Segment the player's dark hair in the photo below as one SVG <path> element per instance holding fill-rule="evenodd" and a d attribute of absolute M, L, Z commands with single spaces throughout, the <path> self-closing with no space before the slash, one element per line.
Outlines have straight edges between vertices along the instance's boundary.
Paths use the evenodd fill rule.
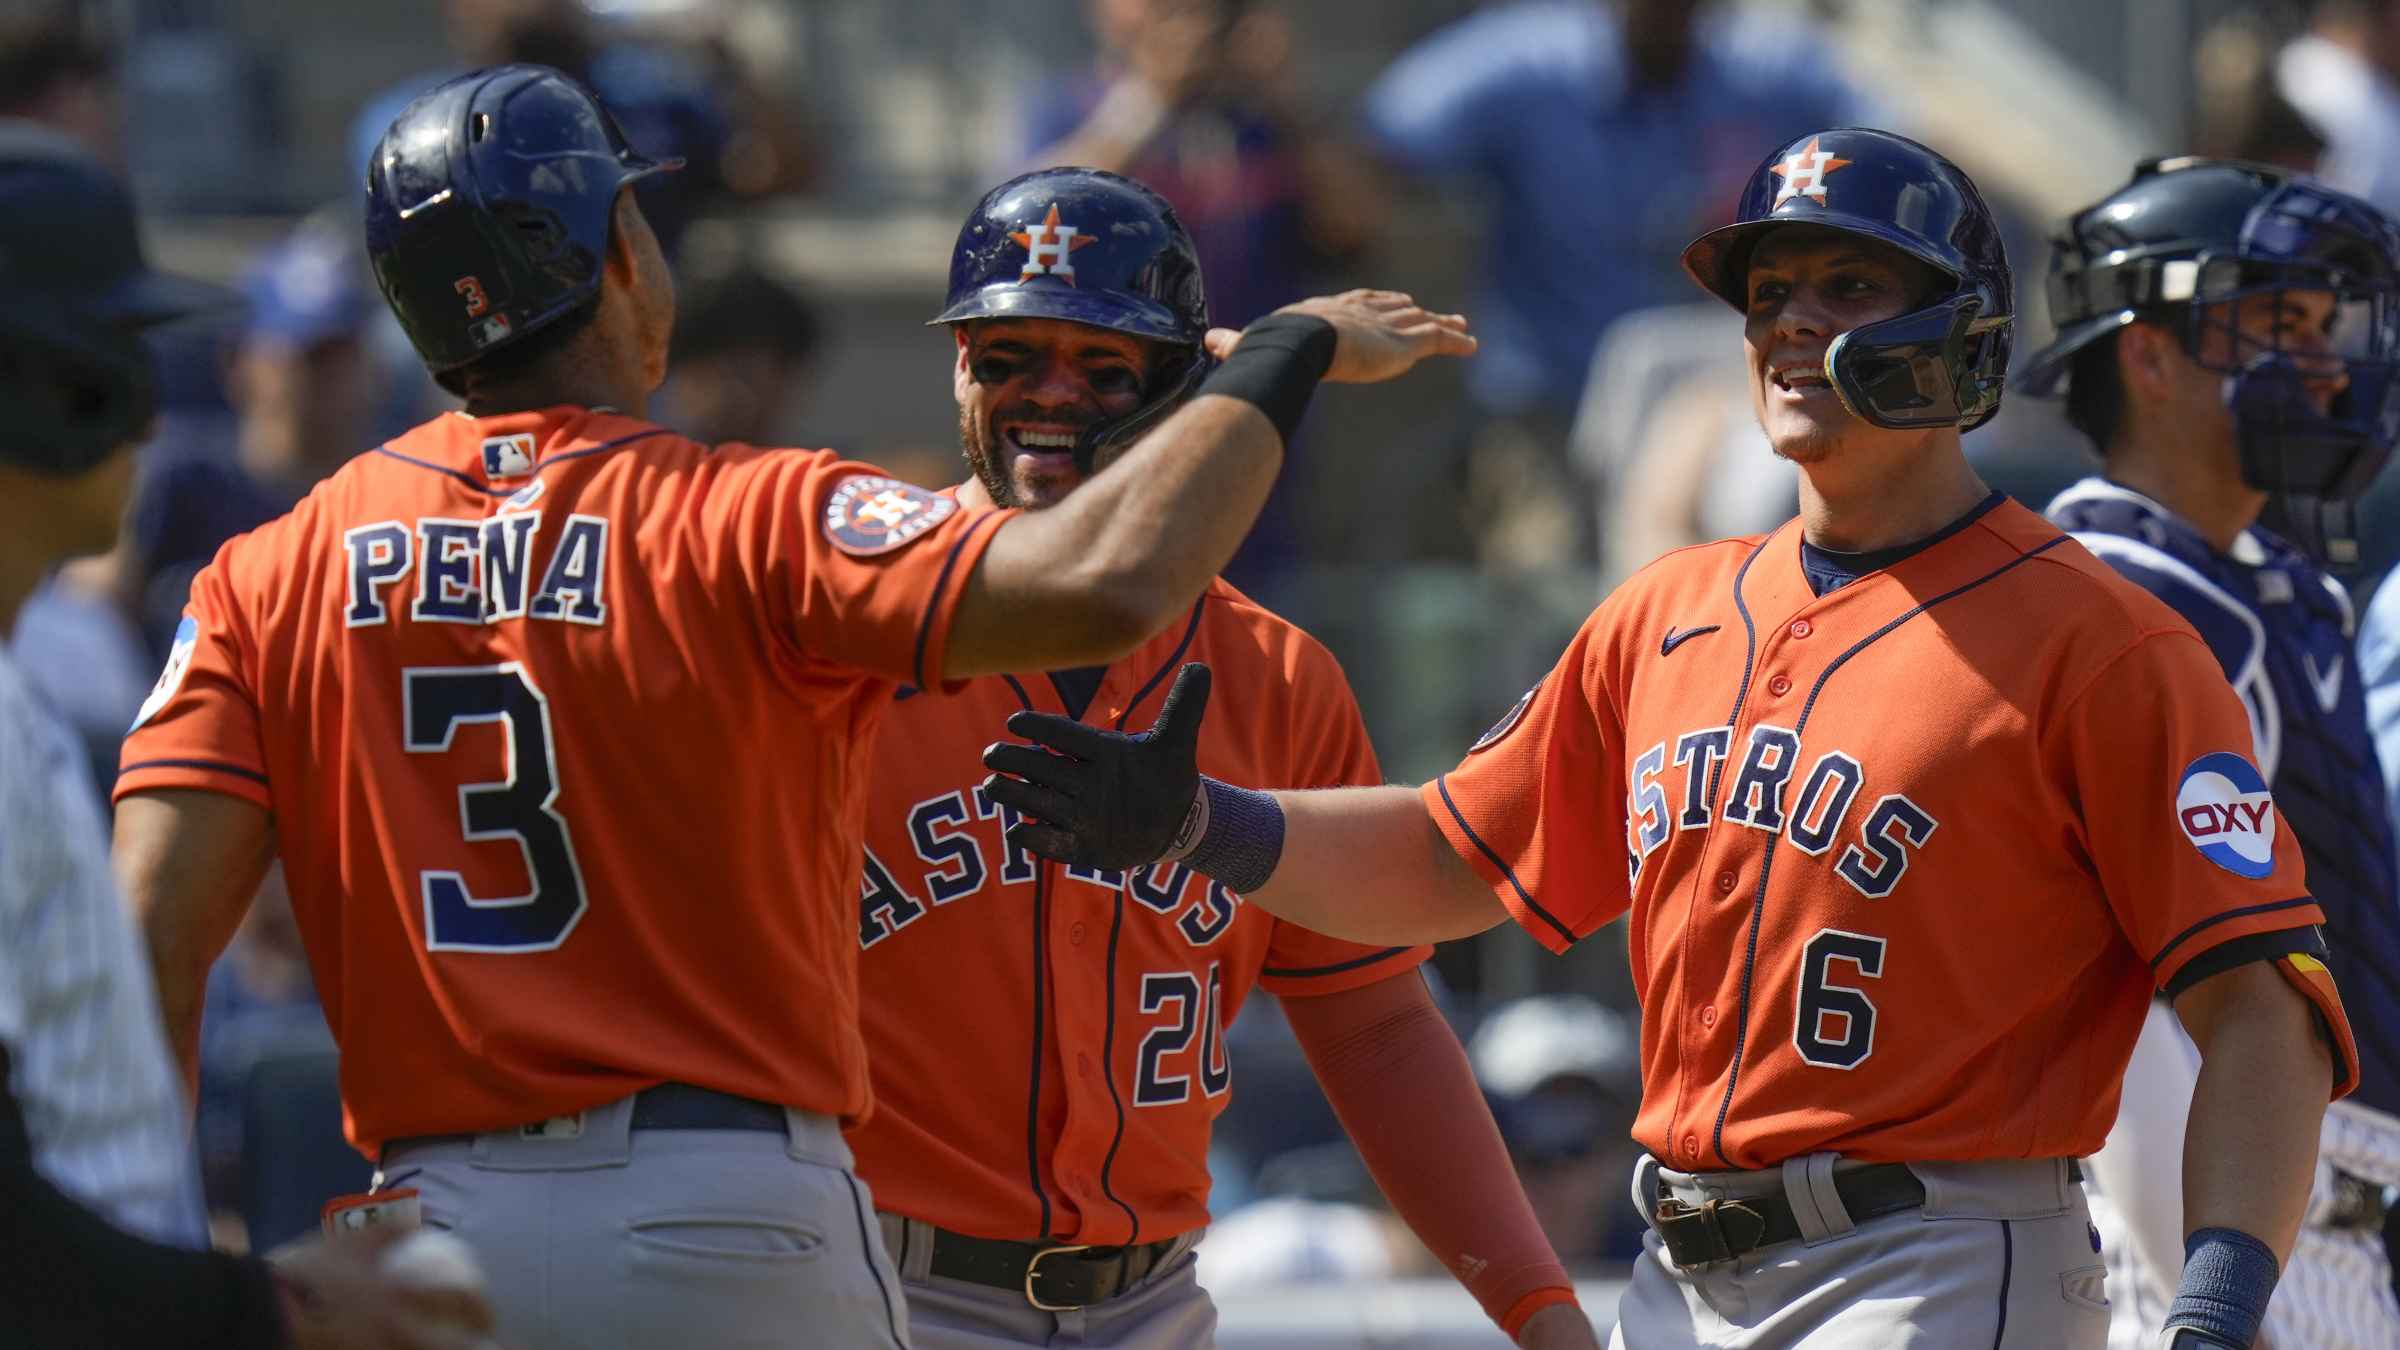
<path fill-rule="evenodd" d="M 2125 407 L 2125 391 L 2117 360 L 2119 335 L 2112 332 L 2087 344 L 2070 356 L 2064 414 L 2069 424 L 2091 440 L 2095 453 L 2103 455 L 2122 429 Z"/>
<path fill-rule="evenodd" d="M 584 333 L 598 313 L 597 296 L 530 334 L 464 366 L 433 374 L 437 385 L 457 398 L 468 399 L 473 389 L 517 381 L 569 347 Z"/>

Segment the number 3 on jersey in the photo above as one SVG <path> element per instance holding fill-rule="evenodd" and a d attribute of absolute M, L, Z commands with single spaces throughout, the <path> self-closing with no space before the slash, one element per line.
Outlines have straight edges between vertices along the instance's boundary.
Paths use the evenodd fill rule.
<path fill-rule="evenodd" d="M 566 820 L 555 810 L 557 775 L 548 703 L 517 662 L 486 667 L 414 668 L 404 671 L 405 747 L 412 755 L 448 752 L 459 725 L 498 722 L 505 736 L 508 777 L 502 782 L 469 783 L 458 788 L 462 835 L 467 842 L 515 841 L 523 854 L 532 885 L 528 895 L 476 898 L 456 870 L 422 869 L 419 874 L 427 941 L 430 950 L 518 953 L 548 950 L 561 945 L 587 908 L 584 887 Z"/>

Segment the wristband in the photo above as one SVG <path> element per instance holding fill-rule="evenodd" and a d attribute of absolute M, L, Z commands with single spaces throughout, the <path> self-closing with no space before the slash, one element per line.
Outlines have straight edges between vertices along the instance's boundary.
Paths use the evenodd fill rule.
<path fill-rule="evenodd" d="M 2234 1229 L 2215 1227 L 2199 1229 L 2187 1238 L 2185 1266 L 2165 1323 L 2169 1333 L 2188 1327 L 2232 1346 L 2249 1346 L 2254 1341 L 2278 1279 L 2278 1264 L 2270 1248 L 2252 1235 Z"/>
<path fill-rule="evenodd" d="M 1236 894 L 1248 894 L 1267 883 L 1279 861 L 1285 837 L 1285 814 L 1270 793 L 1243 789 L 1203 776 L 1183 823 L 1162 860 L 1181 863 L 1216 880 Z"/>
<path fill-rule="evenodd" d="M 1288 446 L 1315 388 L 1331 365 L 1337 342 L 1336 331 L 1327 320 L 1303 314 L 1271 314 L 1244 329 L 1239 345 L 1202 383 L 1197 393 L 1236 398 L 1254 405 L 1272 421 Z"/>

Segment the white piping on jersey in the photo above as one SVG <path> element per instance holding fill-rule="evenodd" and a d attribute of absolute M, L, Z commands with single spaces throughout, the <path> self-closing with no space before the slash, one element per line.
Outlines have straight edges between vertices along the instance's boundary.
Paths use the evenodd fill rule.
<path fill-rule="evenodd" d="M 2280 750 L 2280 709 L 2262 663 L 2266 640 L 2262 622 L 2238 599 L 2186 563 L 2146 543 L 2120 535 L 2097 532 L 2070 532 L 2072 538 L 2105 560 L 2113 554 L 2135 564 L 2167 574 L 2237 618 L 2248 635 L 2247 652 L 2230 682 L 2241 697 L 2251 723 L 2258 768 L 2270 782 L 2274 777 Z"/>

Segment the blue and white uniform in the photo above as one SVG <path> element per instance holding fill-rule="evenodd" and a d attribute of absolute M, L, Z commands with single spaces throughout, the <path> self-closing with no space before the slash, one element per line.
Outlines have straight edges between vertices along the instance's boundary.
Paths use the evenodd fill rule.
<path fill-rule="evenodd" d="M 0 648 L 0 1040 L 12 1062 L 9 1089 L 24 1115 L 36 1169 L 63 1192 L 128 1232 L 187 1248 L 206 1246 L 206 1229 L 183 1105 L 146 958 L 109 872 L 106 834 L 82 751 L 70 733 L 43 708 Z"/>
<path fill-rule="evenodd" d="M 2383 768 L 2368 734 L 2365 681 L 2353 643 L 2356 624 L 2346 590 L 2292 546 L 2262 529 L 2248 530 L 2221 554 L 2189 524 L 2138 491 L 2090 477 L 2055 498 L 2047 514 L 2091 551 L 2177 609 L 2214 651 L 2251 717 L 2257 762 L 2304 853 L 2310 891 L 2325 911 L 2330 964 L 2342 990 L 2362 1062 L 2358 1091 L 2330 1108 L 2321 1137 L 2318 1176 L 2306 1221 L 2270 1306 L 2263 1343 L 2279 1347 L 2400 1347 L 2400 1326 L 2375 1198 L 2400 1181 L 2400 892 Z M 2113 1348 L 2151 1345 L 2176 1286 L 2182 1258 L 2180 1141 L 2200 1057 L 2170 1009 L 2154 1008 L 2128 1071 L 2118 1123 L 2093 1166 L 2093 1210 L 2109 1263 Z"/>

